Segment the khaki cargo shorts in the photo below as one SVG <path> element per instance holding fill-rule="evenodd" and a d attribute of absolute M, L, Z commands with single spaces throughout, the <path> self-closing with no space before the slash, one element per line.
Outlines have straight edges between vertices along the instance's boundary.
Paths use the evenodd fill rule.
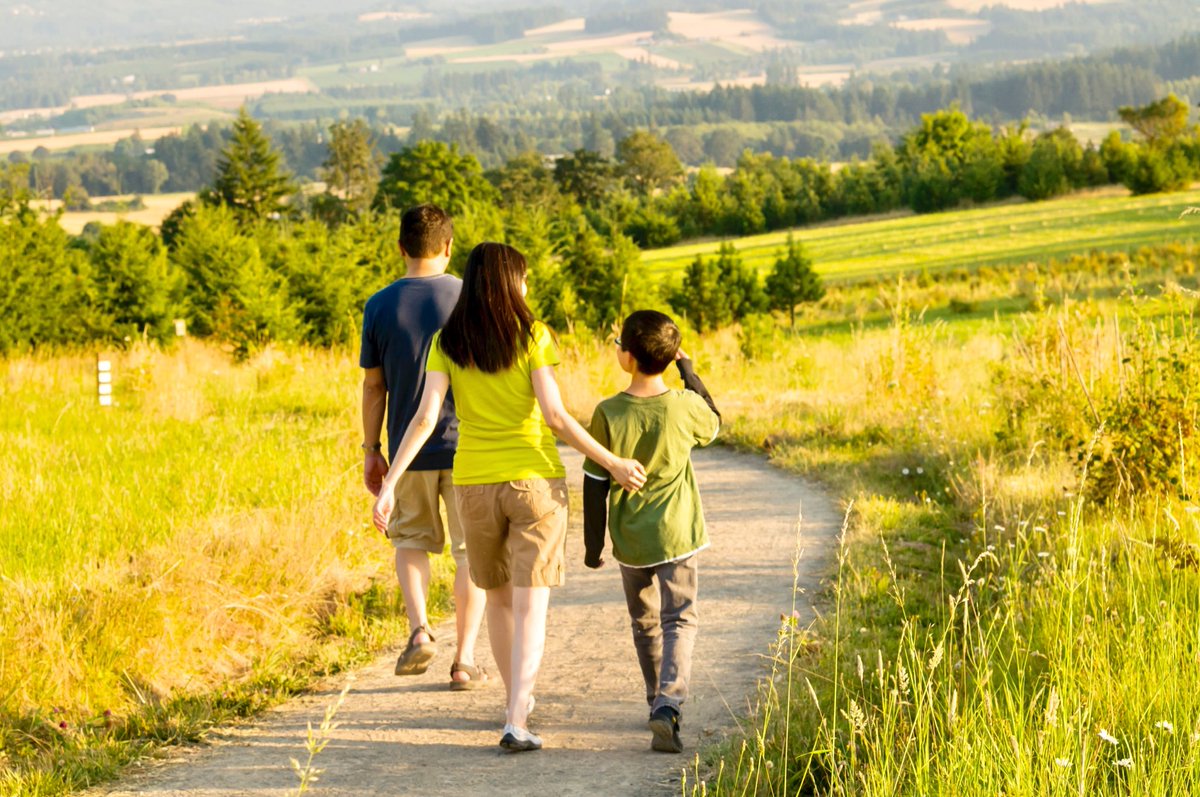
<path fill-rule="evenodd" d="M 510 583 L 515 587 L 558 586 L 563 584 L 568 507 L 566 480 L 562 478 L 548 479 L 536 478 L 492 484 L 455 486 L 459 513 L 467 535 L 467 553 L 471 578 L 482 589 L 495 589 Z"/>
<path fill-rule="evenodd" d="M 436 554 L 442 553 L 445 547 L 448 528 L 451 553 L 457 565 L 464 565 L 467 561 L 465 541 L 454 494 L 451 470 L 446 470 L 406 471 L 397 482 L 394 493 L 395 504 L 387 525 L 387 536 L 395 548 L 421 550 Z M 446 511 L 443 518 L 442 505 Z"/>

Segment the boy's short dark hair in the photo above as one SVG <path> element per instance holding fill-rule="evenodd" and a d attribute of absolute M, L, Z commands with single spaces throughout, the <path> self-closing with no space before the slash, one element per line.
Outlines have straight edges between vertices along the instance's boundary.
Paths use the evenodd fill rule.
<path fill-rule="evenodd" d="M 648 375 L 660 374 L 674 361 L 681 342 L 681 332 L 672 319 L 661 312 L 650 310 L 640 310 L 632 313 L 625 320 L 622 326 L 620 338 L 620 347 L 633 356 L 641 373 Z"/>
<path fill-rule="evenodd" d="M 405 211 L 401 218 L 399 243 L 409 257 L 421 259 L 435 257 L 441 254 L 453 237 L 453 224 L 450 215 L 434 204 L 421 204 L 413 207 Z"/>

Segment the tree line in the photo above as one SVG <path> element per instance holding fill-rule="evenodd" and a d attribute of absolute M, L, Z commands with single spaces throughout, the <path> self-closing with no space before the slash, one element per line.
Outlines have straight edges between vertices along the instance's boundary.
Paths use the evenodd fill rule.
<path fill-rule="evenodd" d="M 326 188 L 318 195 L 300 190 L 265 129 L 244 111 L 236 120 L 205 188 L 164 220 L 159 233 L 134 224 L 92 225 L 74 238 L 32 203 L 30 164 L 5 164 L 0 178 L 0 351 L 36 345 L 167 337 L 174 317 L 186 318 L 193 333 L 229 343 L 243 353 L 273 340 L 329 345 L 352 341 L 364 299 L 402 270 L 395 244 L 400 209 L 432 201 L 454 214 L 457 245 L 453 267 L 460 266 L 470 246 L 482 240 L 505 240 L 525 252 L 531 265 L 530 298 L 539 315 L 558 328 L 604 330 L 635 303 L 673 309 L 697 329 L 710 329 L 774 309 L 793 318 L 797 306 L 823 294 L 809 257 L 794 239 L 782 248 L 766 283 L 727 243 L 714 258 L 697 258 L 675 282 L 659 286 L 639 268 L 639 247 L 666 245 L 693 236 L 736 236 L 906 207 L 923 212 L 1020 195 L 1036 201 L 1077 188 L 1121 181 L 1137 192 L 1175 189 L 1200 176 L 1200 139 L 1183 103 L 1171 96 L 1147 105 L 1121 108 L 1120 114 L 1139 134 L 1136 142 L 1112 135 L 1099 147 L 1084 147 L 1063 128 L 1035 135 L 1019 125 L 996 130 L 952 107 L 926 116 L 894 146 L 881 144 L 869 159 L 835 169 L 827 163 L 744 152 L 728 175 L 708 166 L 688 175 L 668 141 L 648 130 L 635 131 L 618 142 L 613 159 L 584 148 L 552 161 L 530 151 L 486 172 L 476 158 L 440 141 L 422 140 L 383 158 L 371 129 L 362 119 L 330 126 L 318 175 Z"/>

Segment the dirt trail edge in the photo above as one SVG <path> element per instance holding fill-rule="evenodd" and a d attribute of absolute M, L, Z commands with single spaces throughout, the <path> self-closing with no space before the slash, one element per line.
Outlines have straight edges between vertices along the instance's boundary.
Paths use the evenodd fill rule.
<path fill-rule="evenodd" d="M 324 770 L 311 795 L 679 795 L 681 769 L 691 765 L 696 751 L 732 735 L 753 701 L 756 682 L 768 671 L 767 657 L 783 614 L 792 612 L 793 560 L 798 544 L 801 551 L 797 608 L 806 616 L 819 579 L 834 553 L 841 518 L 833 500 L 813 485 L 769 466 L 762 457 L 716 447 L 693 456 L 713 543 L 700 560 L 700 626 L 695 653 L 691 695 L 683 714 L 684 755 L 651 752 L 646 707 L 615 562 L 593 572 L 582 566 L 583 544 L 577 517 L 568 542 L 568 582 L 552 594 L 545 658 L 536 690 L 538 702 L 530 726 L 545 739 L 543 752 L 507 755 L 497 745 L 503 720 L 503 691 L 486 642 L 481 643 L 481 660 L 496 679 L 491 686 L 475 692 L 450 692 L 447 688 L 454 636 L 452 623 L 441 626 L 439 655 L 425 675 L 401 678 L 392 675 L 395 652 L 360 670 L 336 718 L 340 724 L 315 764 Z M 113 788 L 92 794 L 153 796 L 224 797 L 231 795 L 281 795 L 298 784 L 288 760 L 303 759 L 307 723 L 317 726 L 343 684 L 332 681 L 327 688 L 267 713 L 257 724 L 212 735 L 210 744 L 173 752 L 169 761 L 148 764 Z M 580 485 L 580 457 L 564 450 L 572 487 Z"/>

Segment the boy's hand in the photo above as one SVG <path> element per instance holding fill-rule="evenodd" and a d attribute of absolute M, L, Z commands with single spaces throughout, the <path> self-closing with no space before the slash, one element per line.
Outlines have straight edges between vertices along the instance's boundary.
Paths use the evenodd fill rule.
<path fill-rule="evenodd" d="M 681 349 L 677 350 L 674 360 L 679 361 L 685 359 L 691 359 L 689 355 Z"/>
<path fill-rule="evenodd" d="M 632 492 L 636 492 L 646 483 L 646 474 L 644 466 L 638 461 L 634 459 L 618 459 L 614 468 L 610 472 L 614 479 L 626 490 Z"/>
<path fill-rule="evenodd" d="M 603 568 L 605 564 L 605 559 L 601 558 L 594 564 L 589 563 L 585 559 L 585 565 L 590 569 L 598 569 Z"/>
<path fill-rule="evenodd" d="M 378 496 L 388 469 L 388 462 L 381 452 L 366 452 L 364 459 L 364 484 L 372 495 Z"/>

